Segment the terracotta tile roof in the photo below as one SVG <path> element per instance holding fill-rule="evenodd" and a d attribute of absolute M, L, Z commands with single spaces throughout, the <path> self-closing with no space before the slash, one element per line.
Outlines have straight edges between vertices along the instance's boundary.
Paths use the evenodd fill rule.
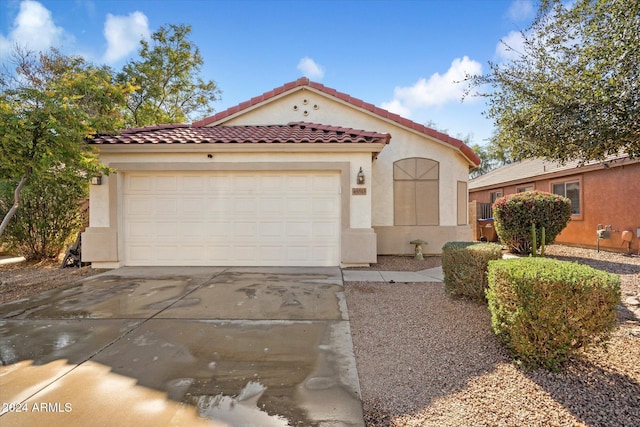
<path fill-rule="evenodd" d="M 122 130 L 119 135 L 101 135 L 88 142 L 92 144 L 181 144 L 193 143 L 197 144 L 208 143 L 311 143 L 376 143 L 389 144 L 390 134 L 372 132 L 348 128 L 303 122 L 293 122 L 286 125 L 221 126 L 205 127 L 197 127 L 186 124 L 163 125 Z"/>
<path fill-rule="evenodd" d="M 475 178 L 469 181 L 469 189 L 470 191 L 490 188 L 535 181 L 535 180 L 576 174 L 595 169 L 600 169 L 625 165 L 635 161 L 623 154 L 609 155 L 602 161 L 592 161 L 585 164 L 581 165 L 579 161 L 573 161 L 561 164 L 541 159 L 528 159 L 506 165 Z"/>
<path fill-rule="evenodd" d="M 411 129 L 442 141 L 458 149 L 472 162 L 478 166 L 481 162 L 480 158 L 466 145 L 462 141 L 395 114 L 374 105 L 353 97 L 349 95 L 315 82 L 303 77 L 255 97 L 214 115 L 193 123 L 194 127 L 206 126 L 224 119 L 244 110 L 298 87 L 304 86 L 312 88 L 329 95 L 337 98 L 354 106 L 362 109 Z"/>

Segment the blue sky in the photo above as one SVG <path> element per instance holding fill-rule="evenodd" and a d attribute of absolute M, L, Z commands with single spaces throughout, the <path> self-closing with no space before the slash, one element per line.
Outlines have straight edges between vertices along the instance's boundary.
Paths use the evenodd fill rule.
<path fill-rule="evenodd" d="M 205 62 L 202 72 L 203 78 L 215 80 L 222 92 L 222 99 L 213 106 L 220 111 L 302 76 L 402 115 L 422 124 L 434 124 L 439 129 L 459 138 L 471 135 L 471 143 L 483 143 L 492 135 L 492 123 L 481 114 L 486 107 L 484 98 L 472 97 L 461 102 L 464 85 L 456 82 L 464 77 L 465 72 L 478 73 L 488 71 L 488 61 L 500 62 L 509 58 L 500 40 L 517 47 L 519 31 L 527 28 L 536 13 L 537 3 L 533 0 L 361 0 L 347 1 L 329 0 L 307 1 L 268 0 L 209 1 L 201 0 L 0 0 L 0 60 L 6 64 L 12 46 L 17 43 L 35 50 L 42 50 L 54 46 L 69 54 L 79 54 L 96 63 L 104 63 L 118 69 L 137 53 L 140 37 L 147 37 L 165 23 L 192 25 L 192 39 L 199 47 Z"/>

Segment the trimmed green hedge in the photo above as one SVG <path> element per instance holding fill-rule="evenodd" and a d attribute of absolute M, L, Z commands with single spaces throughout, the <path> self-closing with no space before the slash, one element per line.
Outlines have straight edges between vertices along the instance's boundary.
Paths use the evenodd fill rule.
<path fill-rule="evenodd" d="M 521 258 L 493 261 L 489 262 L 487 297 L 492 318 L 492 328 L 501 341 L 521 363 L 530 368 L 540 367 L 555 370 L 580 348 L 605 342 L 616 321 L 616 306 L 620 300 L 620 277 L 584 265 L 544 258 Z"/>
<path fill-rule="evenodd" d="M 567 225 L 571 217 L 571 203 L 569 199 L 558 195 L 539 191 L 529 191 L 509 195 L 499 198 L 493 204 L 494 225 L 501 242 L 508 247 L 510 252 L 521 254 L 530 254 L 536 248 L 532 248 L 532 241 L 531 224 L 535 224 L 537 235 L 541 236 L 541 227 L 545 228 L 546 244 L 552 243 L 555 238 Z"/>
<path fill-rule="evenodd" d="M 487 287 L 487 268 L 489 260 L 496 260 L 502 258 L 502 249 L 500 245 L 493 243 L 463 242 L 447 242 L 442 249 L 442 265 L 444 274 L 445 290 L 448 295 L 458 297 L 466 297 L 480 301 L 485 301 L 485 291 Z"/>

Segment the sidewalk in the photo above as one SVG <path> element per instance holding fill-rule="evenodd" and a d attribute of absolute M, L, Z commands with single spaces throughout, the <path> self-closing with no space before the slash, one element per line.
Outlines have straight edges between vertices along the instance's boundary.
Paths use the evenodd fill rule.
<path fill-rule="evenodd" d="M 343 281 L 376 282 L 385 282 L 394 283 L 398 282 L 402 283 L 407 282 L 443 282 L 444 277 L 442 267 L 437 267 L 429 269 L 414 272 L 408 271 L 369 271 L 342 269 Z"/>

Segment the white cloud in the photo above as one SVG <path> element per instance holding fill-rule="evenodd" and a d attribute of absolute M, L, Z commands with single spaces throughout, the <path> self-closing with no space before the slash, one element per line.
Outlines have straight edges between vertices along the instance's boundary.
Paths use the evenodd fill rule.
<path fill-rule="evenodd" d="M 324 68 L 315 62 L 312 58 L 305 57 L 300 60 L 296 68 L 306 77 L 314 79 L 322 79 L 325 73 Z"/>
<path fill-rule="evenodd" d="M 29 50 L 38 51 L 45 51 L 52 47 L 60 47 L 66 41 L 72 41 L 73 37 L 67 34 L 62 27 L 56 26 L 53 20 L 51 12 L 40 3 L 33 0 L 23 0 L 20 4 L 19 11 L 7 36 L 0 35 L 0 56 L 5 56 L 10 54 L 14 45 L 18 45 Z"/>
<path fill-rule="evenodd" d="M 516 22 L 519 22 L 531 19 L 534 16 L 535 12 L 532 2 L 529 0 L 514 0 L 511 4 L 507 12 L 507 16 L 512 20 Z"/>
<path fill-rule="evenodd" d="M 142 12 L 137 11 L 125 16 L 119 16 L 108 14 L 105 23 L 103 33 L 107 42 L 107 48 L 103 60 L 108 63 L 113 63 L 123 58 L 133 51 L 137 48 L 141 39 L 150 37 L 150 33 L 148 19 Z"/>
<path fill-rule="evenodd" d="M 495 55 L 499 61 L 507 61 L 517 59 L 524 53 L 524 43 L 525 41 L 522 32 L 518 31 L 512 31 L 500 40 L 496 46 Z"/>
<path fill-rule="evenodd" d="M 389 102 L 383 102 L 381 105 L 382 108 L 391 112 L 407 118 L 411 118 L 411 111 L 408 107 L 404 106 L 400 100 L 395 99 Z"/>
<path fill-rule="evenodd" d="M 440 107 L 449 102 L 461 100 L 468 86 L 464 82 L 465 76 L 482 73 L 482 64 L 465 56 L 453 60 L 450 67 L 444 74 L 434 73 L 427 79 L 421 77 L 413 86 L 405 87 L 395 87 L 394 92 L 394 97 L 392 101 L 380 104 L 383 108 L 409 118 L 413 109 L 419 108 Z"/>

